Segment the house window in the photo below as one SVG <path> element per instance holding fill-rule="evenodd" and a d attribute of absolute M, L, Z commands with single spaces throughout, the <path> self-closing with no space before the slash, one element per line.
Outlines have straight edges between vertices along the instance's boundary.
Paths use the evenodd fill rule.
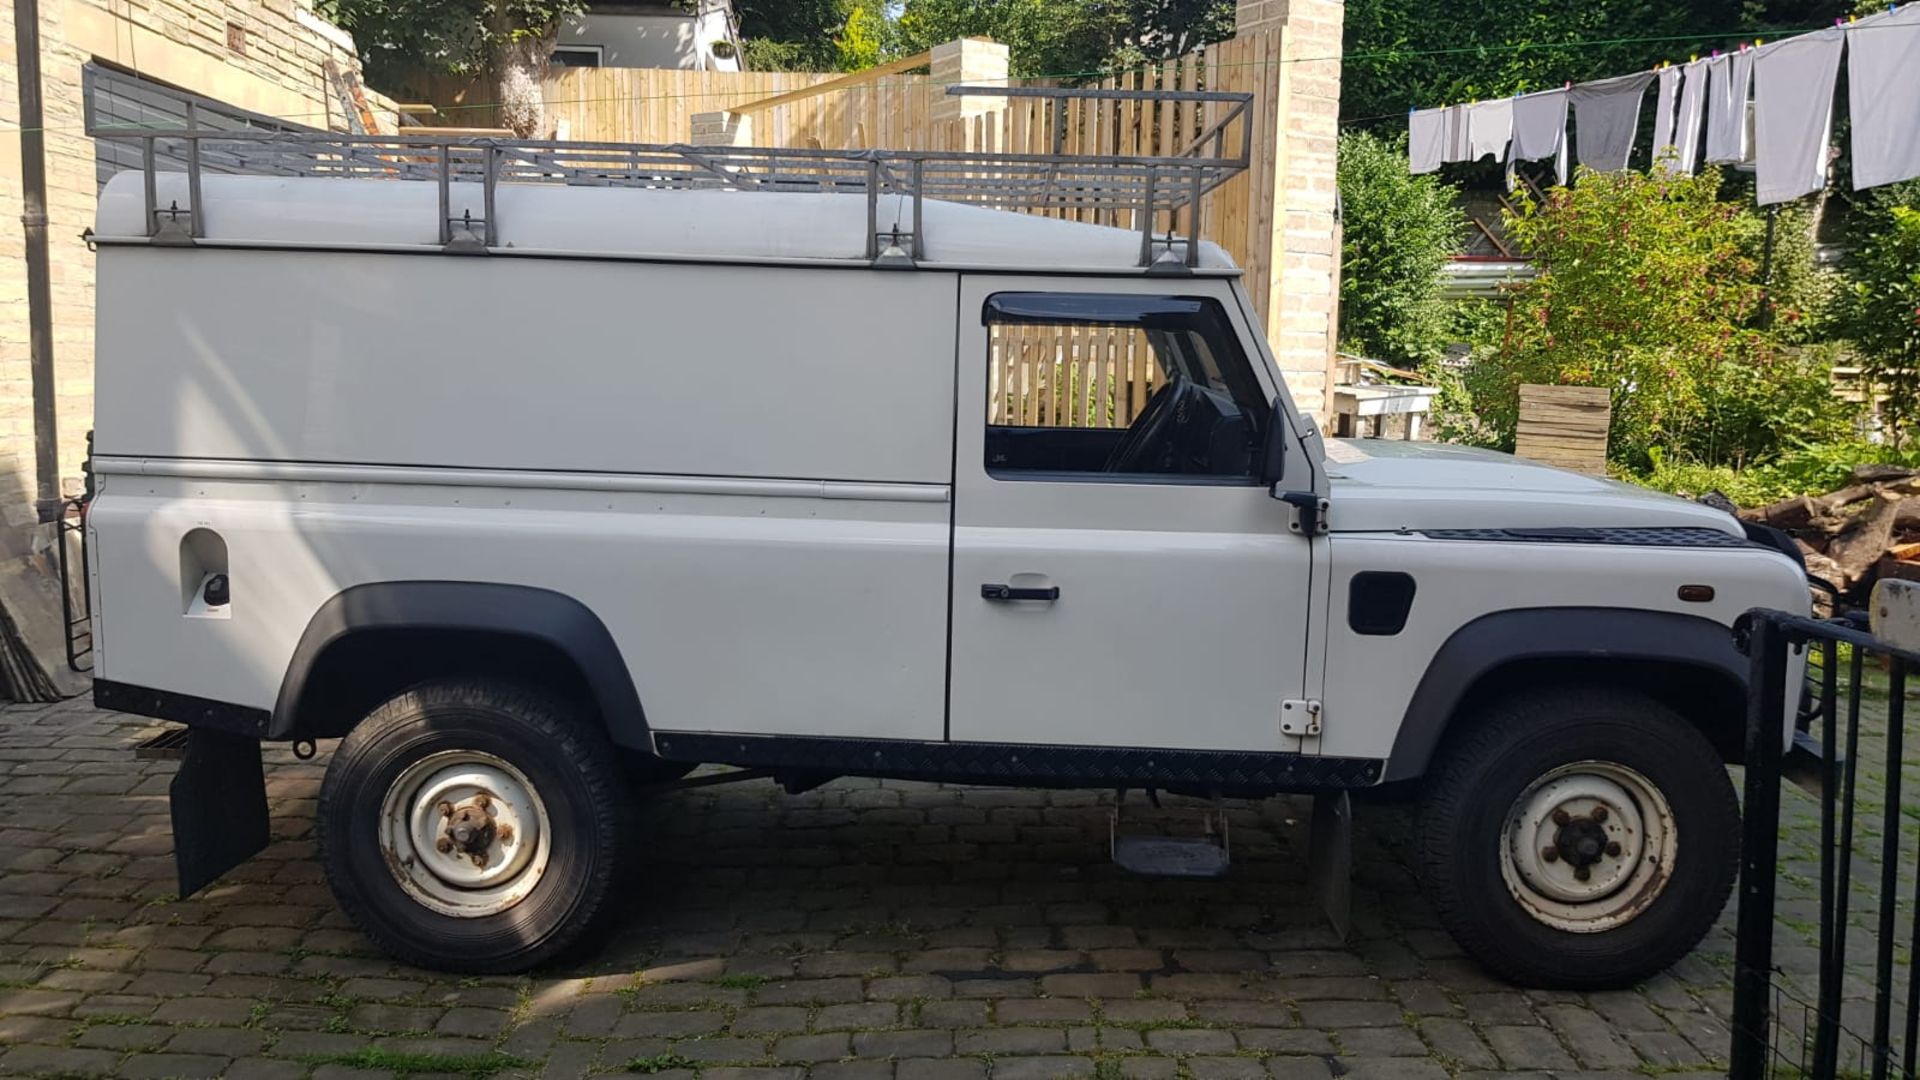
<path fill-rule="evenodd" d="M 983 315 L 988 331 L 988 400 L 984 462 L 989 473 L 1001 479 L 1151 478 L 1196 483 L 1249 483 L 1261 476 L 1269 404 L 1221 305 L 1211 298 L 1120 294 L 1002 293 L 989 298 Z"/>
<path fill-rule="evenodd" d="M 602 66 L 603 48 L 597 45 L 564 45 L 556 47 L 551 59 L 552 65 L 556 67 L 578 67 L 597 68 Z"/>

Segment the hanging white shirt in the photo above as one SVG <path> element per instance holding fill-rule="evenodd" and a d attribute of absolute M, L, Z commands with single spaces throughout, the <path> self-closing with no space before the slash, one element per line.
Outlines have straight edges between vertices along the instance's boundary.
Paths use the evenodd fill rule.
<path fill-rule="evenodd" d="M 1511 97 L 1471 104 L 1466 107 L 1467 160 L 1474 161 L 1491 154 L 1496 162 L 1505 162 L 1513 131 L 1513 105 Z"/>
<path fill-rule="evenodd" d="M 1747 107 L 1752 79 L 1754 51 L 1744 49 L 1732 54 L 1715 57 L 1706 62 L 1710 77 L 1707 106 L 1706 162 L 1718 164 L 1741 163 L 1750 160 L 1751 156 L 1747 141 Z"/>
<path fill-rule="evenodd" d="M 1855 191 L 1920 176 L 1920 4 L 1907 4 L 1893 11 L 1862 19 L 1847 26 L 1852 181 Z"/>
<path fill-rule="evenodd" d="M 1565 88 L 1524 95 L 1513 99 L 1512 108 L 1513 130 L 1510 159 L 1515 161 L 1554 158 L 1558 181 L 1563 187 L 1567 181 L 1566 128 L 1568 92 Z"/>
<path fill-rule="evenodd" d="M 1677 158 L 1673 164 L 1674 171 L 1682 175 L 1693 175 L 1698 164 L 1701 145 L 1701 126 L 1704 118 L 1708 87 L 1708 60 L 1697 60 L 1681 67 L 1682 87 L 1674 125 L 1673 144 L 1677 151 Z"/>
<path fill-rule="evenodd" d="M 1680 69 L 1665 67 L 1656 71 L 1657 93 L 1653 142 L 1652 146 L 1656 161 L 1671 148 L 1675 147 L 1675 109 L 1681 75 Z"/>
<path fill-rule="evenodd" d="M 1414 175 L 1435 172 L 1442 162 L 1446 144 L 1446 116 L 1443 108 L 1412 111 L 1409 115 L 1409 169 Z"/>
<path fill-rule="evenodd" d="M 1446 139 L 1442 158 L 1443 162 L 1463 162 L 1472 160 L 1469 150 L 1470 142 L 1467 116 L 1465 106 L 1454 105 L 1445 107 L 1444 115 Z"/>
<path fill-rule="evenodd" d="M 1779 204 L 1819 190 L 1826 184 L 1835 85 L 1846 34 L 1837 27 L 1793 37 L 1751 50 L 1754 87 L 1754 150 L 1757 201 L 1762 205 Z"/>

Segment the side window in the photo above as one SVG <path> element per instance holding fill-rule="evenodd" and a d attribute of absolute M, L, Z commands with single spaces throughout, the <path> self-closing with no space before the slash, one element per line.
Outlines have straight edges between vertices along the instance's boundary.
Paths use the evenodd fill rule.
<path fill-rule="evenodd" d="M 1261 475 L 1265 428 L 1271 410 L 1222 306 L 1211 298 L 1069 293 L 1000 293 L 988 298 L 983 317 L 988 330 L 988 400 L 984 463 L 989 474 L 1002 479 L 1180 478 L 1191 483 L 1252 482 Z"/>

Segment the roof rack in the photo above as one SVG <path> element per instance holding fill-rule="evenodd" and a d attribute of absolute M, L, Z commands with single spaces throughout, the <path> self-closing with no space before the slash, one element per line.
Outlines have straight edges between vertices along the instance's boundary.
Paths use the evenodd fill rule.
<path fill-rule="evenodd" d="M 205 171 L 273 176 L 379 178 L 437 183 L 441 245 L 449 252 L 484 253 L 498 244 L 495 192 L 499 184 L 543 183 L 582 186 L 865 194 L 867 206 L 866 257 L 877 266 L 910 265 L 924 257 L 923 201 L 931 199 L 1018 211 L 1083 210 L 1130 212 L 1141 234 L 1140 265 L 1154 270 L 1197 266 L 1203 197 L 1248 167 L 1252 147 L 1251 94 L 1227 92 L 955 86 L 947 94 L 1053 100 L 1051 152 L 1035 154 L 965 150 L 844 150 L 524 140 L 411 131 L 396 135 L 203 129 L 166 130 L 89 128 L 92 137 L 140 144 L 148 235 L 154 243 L 189 245 L 204 235 L 200 179 Z M 1219 115 L 1185 149 L 1168 157 L 1062 154 L 1068 117 L 1064 104 L 1074 99 L 1214 103 Z M 184 158 L 189 206 L 158 206 L 156 174 L 161 159 Z M 453 218 L 451 185 L 457 182 L 483 185 L 482 216 Z M 912 199 L 912 230 L 880 226 L 880 200 L 885 195 Z M 1168 233 L 1157 237 L 1154 223 L 1159 212 L 1167 213 Z M 1184 217 L 1184 236 L 1174 233 Z"/>

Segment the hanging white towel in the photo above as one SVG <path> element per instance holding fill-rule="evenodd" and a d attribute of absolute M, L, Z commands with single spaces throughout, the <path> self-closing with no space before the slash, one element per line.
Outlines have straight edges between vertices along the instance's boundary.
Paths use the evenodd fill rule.
<path fill-rule="evenodd" d="M 1652 71 L 1574 85 L 1569 94 L 1574 113 L 1575 156 L 1581 165 L 1599 171 L 1617 171 L 1625 168 L 1632 149 L 1644 91 L 1653 78 Z"/>
<path fill-rule="evenodd" d="M 1920 4 L 1908 4 L 1892 11 L 1860 20 L 1847 26 L 1852 179 L 1855 191 L 1920 176 Z"/>
<path fill-rule="evenodd" d="M 1505 162 L 1513 130 L 1513 110 L 1511 97 L 1475 103 L 1466 107 L 1467 150 L 1469 160 L 1474 161 L 1491 154 L 1496 162 Z"/>
<path fill-rule="evenodd" d="M 1754 88 L 1754 132 L 1757 200 L 1762 206 L 1788 201 L 1819 190 L 1826 182 L 1835 85 L 1846 34 L 1837 27 L 1793 37 L 1751 51 Z"/>
<path fill-rule="evenodd" d="M 1665 66 L 1656 72 L 1657 94 L 1653 141 L 1652 146 L 1656 161 L 1676 145 L 1674 138 L 1676 101 L 1681 75 L 1680 69 Z"/>
<path fill-rule="evenodd" d="M 1460 104 L 1444 108 L 1445 138 L 1442 161 L 1452 163 L 1472 160 L 1469 150 L 1470 144 L 1466 108 Z"/>
<path fill-rule="evenodd" d="M 1741 163 L 1752 159 L 1748 144 L 1747 113 L 1755 51 L 1743 49 L 1733 54 L 1716 57 L 1707 62 L 1710 79 L 1707 108 L 1706 162 L 1718 164 Z"/>
<path fill-rule="evenodd" d="M 1409 115 L 1409 169 L 1414 175 L 1435 172 L 1442 162 L 1446 143 L 1446 122 L 1443 108 L 1412 111 Z"/>
<path fill-rule="evenodd" d="M 1683 84 L 1675 120 L 1674 145 L 1678 153 L 1673 170 L 1682 175 L 1692 175 L 1698 163 L 1701 144 L 1701 126 L 1706 106 L 1708 83 L 1708 60 L 1697 60 L 1682 67 Z"/>
<path fill-rule="evenodd" d="M 1510 160 L 1539 160 L 1551 157 L 1555 159 L 1558 182 L 1563 186 L 1567 183 L 1566 121 L 1568 105 L 1568 90 L 1562 89 L 1523 95 L 1514 99 L 1512 107 L 1513 135 Z"/>

